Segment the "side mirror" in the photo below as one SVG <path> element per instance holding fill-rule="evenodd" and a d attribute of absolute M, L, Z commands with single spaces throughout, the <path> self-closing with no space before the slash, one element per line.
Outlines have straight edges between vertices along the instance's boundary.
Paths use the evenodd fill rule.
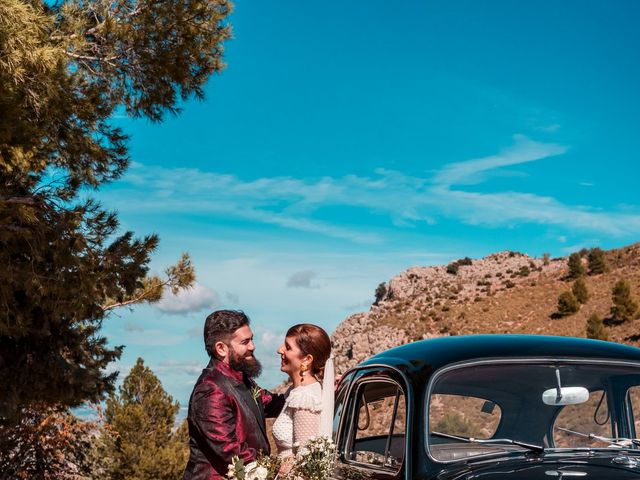
<path fill-rule="evenodd" d="M 544 391 L 542 395 L 542 400 L 546 405 L 557 406 L 580 404 L 586 402 L 589 398 L 589 390 L 583 387 L 563 387 L 559 388 L 554 388 Z"/>

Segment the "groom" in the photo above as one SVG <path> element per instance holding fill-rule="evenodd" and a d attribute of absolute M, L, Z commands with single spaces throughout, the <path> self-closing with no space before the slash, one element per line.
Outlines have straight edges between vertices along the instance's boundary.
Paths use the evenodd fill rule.
<path fill-rule="evenodd" d="M 238 456 L 247 463 L 254 460 L 259 452 L 270 453 L 264 418 L 278 415 L 284 404 L 284 397 L 260 389 L 252 379 L 261 373 L 261 365 L 253 355 L 255 347 L 248 317 L 242 311 L 220 310 L 214 312 L 207 317 L 204 328 L 205 347 L 210 357 L 210 362 L 197 380 L 189 402 L 188 418 L 190 457 L 182 480 L 216 480 L 224 478 L 233 456 Z"/>

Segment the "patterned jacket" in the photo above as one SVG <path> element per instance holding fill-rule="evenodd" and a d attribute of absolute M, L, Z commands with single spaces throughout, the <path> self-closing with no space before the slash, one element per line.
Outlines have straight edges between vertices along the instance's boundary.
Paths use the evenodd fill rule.
<path fill-rule="evenodd" d="M 242 373 L 235 370 L 225 363 L 212 358 L 210 363 L 197 380 L 189 402 L 188 418 L 190 457 L 182 480 L 216 480 L 223 479 L 233 456 L 238 456 L 248 462 L 254 460 L 260 450 L 265 454 L 271 453 L 266 432 L 265 417 L 274 417 L 278 415 L 285 401 L 284 396 L 272 394 L 259 388 L 255 382 Z"/>

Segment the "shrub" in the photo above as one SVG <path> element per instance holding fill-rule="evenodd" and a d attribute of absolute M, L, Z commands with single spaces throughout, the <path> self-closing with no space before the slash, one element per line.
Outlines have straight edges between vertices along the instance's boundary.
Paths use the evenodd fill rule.
<path fill-rule="evenodd" d="M 523 276 L 521 277 L 526 277 L 530 275 L 530 268 L 527 266 L 522 266 L 519 270 L 518 275 Z"/>
<path fill-rule="evenodd" d="M 606 272 L 608 268 L 607 267 L 606 259 L 604 253 L 601 249 L 596 247 L 590 250 L 588 255 L 589 271 L 589 275 L 600 274 Z"/>
<path fill-rule="evenodd" d="M 512 281 L 510 280 L 508 280 L 504 282 L 505 287 L 507 288 L 511 288 L 515 287 L 516 284 Z"/>
<path fill-rule="evenodd" d="M 606 328 L 603 323 L 603 320 L 598 314 L 594 313 L 587 319 L 586 332 L 587 338 L 595 339 L 600 340 L 609 340 L 608 332 Z"/>
<path fill-rule="evenodd" d="M 452 435 L 456 435 L 470 437 L 476 436 L 481 433 L 472 423 L 472 422 L 456 412 L 448 412 L 435 424 L 432 430 L 445 433 Z"/>
<path fill-rule="evenodd" d="M 550 254 L 546 252 L 544 253 L 543 254 L 543 265 L 548 266 L 550 262 Z"/>
<path fill-rule="evenodd" d="M 632 298 L 629 284 L 624 280 L 619 280 L 614 286 L 612 290 L 612 295 L 611 320 L 615 323 L 623 323 L 633 319 L 638 309 L 638 305 Z"/>
<path fill-rule="evenodd" d="M 465 257 L 461 259 L 459 259 L 447 265 L 446 272 L 453 275 L 457 274 L 459 267 L 462 266 L 472 265 L 473 261 L 469 257 Z"/>
<path fill-rule="evenodd" d="M 561 316 L 567 316 L 577 312 L 579 309 L 580 305 L 574 294 L 570 291 L 566 291 L 561 293 L 558 299 L 558 314 Z"/>
<path fill-rule="evenodd" d="M 588 300 L 589 296 L 588 290 L 586 284 L 586 283 L 582 277 L 576 279 L 574 283 L 572 288 L 572 292 L 580 304 L 584 304 Z"/>
<path fill-rule="evenodd" d="M 567 277 L 569 279 L 574 279 L 584 275 L 586 272 L 582 262 L 582 258 L 579 253 L 572 253 L 568 259 L 568 267 L 569 271 Z"/>
<path fill-rule="evenodd" d="M 379 302 L 383 300 L 387 293 L 387 287 L 385 282 L 381 282 L 378 286 L 375 291 L 375 300 L 374 305 L 378 305 Z"/>
<path fill-rule="evenodd" d="M 456 274 L 457 274 L 459 266 L 458 265 L 456 262 L 451 262 L 453 263 L 448 264 L 446 270 L 447 273 L 455 275 Z"/>

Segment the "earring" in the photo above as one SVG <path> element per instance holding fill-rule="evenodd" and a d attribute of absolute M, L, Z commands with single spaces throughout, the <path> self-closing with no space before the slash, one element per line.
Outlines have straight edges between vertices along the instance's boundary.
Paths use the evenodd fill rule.
<path fill-rule="evenodd" d="M 300 372 L 301 382 L 302 384 L 304 382 L 304 378 L 307 370 L 308 370 L 308 368 L 306 364 L 301 364 L 300 368 Z"/>

